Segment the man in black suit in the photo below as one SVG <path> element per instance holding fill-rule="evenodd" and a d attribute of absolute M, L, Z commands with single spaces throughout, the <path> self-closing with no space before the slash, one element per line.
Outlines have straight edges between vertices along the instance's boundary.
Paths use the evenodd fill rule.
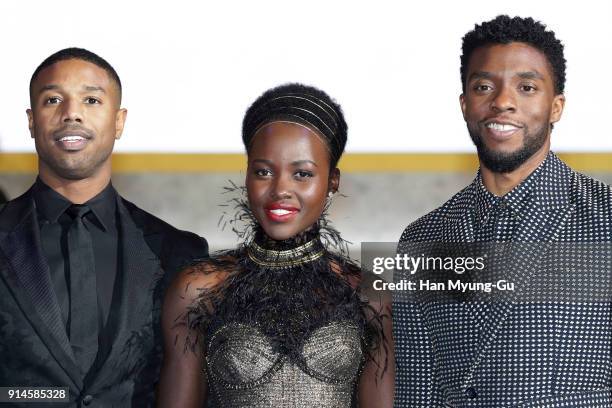
<path fill-rule="evenodd" d="M 194 258 L 207 257 L 207 241 L 194 234 L 178 230 L 123 199 L 111 185 L 111 155 L 115 140 L 121 137 L 127 111 L 121 107 L 121 83 L 115 70 L 102 58 L 84 49 L 68 48 L 51 55 L 35 70 L 30 83 L 31 109 L 27 110 L 30 131 L 38 152 L 39 174 L 35 183 L 24 195 L 9 202 L 0 210 L 0 387 L 68 387 L 70 406 L 109 407 L 152 406 L 161 357 L 159 314 L 163 290 L 174 272 Z"/>

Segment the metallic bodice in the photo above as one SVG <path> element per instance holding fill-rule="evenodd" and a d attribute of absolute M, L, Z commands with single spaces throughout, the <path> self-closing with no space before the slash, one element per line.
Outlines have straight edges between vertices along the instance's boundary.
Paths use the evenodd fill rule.
<path fill-rule="evenodd" d="M 294 363 L 285 356 L 274 353 L 268 339 L 257 327 L 239 323 L 226 323 L 213 332 L 208 343 L 206 360 L 209 386 L 209 399 L 215 402 L 209 406 L 224 408 L 265 407 L 349 408 L 354 400 L 355 384 L 361 368 L 363 356 L 359 330 L 354 323 L 346 321 L 330 323 L 316 330 L 304 341 L 301 363 Z"/>

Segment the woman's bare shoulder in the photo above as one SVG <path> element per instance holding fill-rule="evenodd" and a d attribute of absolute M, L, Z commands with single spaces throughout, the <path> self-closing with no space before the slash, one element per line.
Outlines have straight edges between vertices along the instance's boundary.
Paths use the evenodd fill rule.
<path fill-rule="evenodd" d="M 332 271 L 338 275 L 338 277 L 346 281 L 353 289 L 357 289 L 359 286 L 361 278 L 361 271 L 359 265 L 353 261 L 349 259 L 343 257 L 337 256 L 330 256 L 330 267 Z"/>
<path fill-rule="evenodd" d="M 368 271 L 364 271 L 362 275 L 360 283 L 360 291 L 363 297 L 368 300 L 368 304 L 376 310 L 390 312 L 390 309 L 392 298 L 390 291 L 386 290 L 378 290 L 375 282 L 381 279 L 379 276 L 375 275 Z"/>
<path fill-rule="evenodd" d="M 166 301 L 172 300 L 183 305 L 184 307 L 188 307 L 194 303 L 200 296 L 203 291 L 208 290 L 214 290 L 222 286 L 235 269 L 236 261 L 235 257 L 228 255 L 221 256 L 202 260 L 186 267 L 175 276 L 166 294 Z"/>

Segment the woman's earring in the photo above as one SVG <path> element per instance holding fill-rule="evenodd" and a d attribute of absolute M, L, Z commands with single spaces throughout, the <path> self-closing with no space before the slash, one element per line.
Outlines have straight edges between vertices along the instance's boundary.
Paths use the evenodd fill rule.
<path fill-rule="evenodd" d="M 334 193 L 333 191 L 329 191 L 327 196 L 329 197 L 327 198 L 331 198 L 334 194 Z"/>

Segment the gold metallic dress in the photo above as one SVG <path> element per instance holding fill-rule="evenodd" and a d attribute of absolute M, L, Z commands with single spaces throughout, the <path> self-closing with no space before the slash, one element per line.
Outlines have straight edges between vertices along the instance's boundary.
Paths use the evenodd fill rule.
<path fill-rule="evenodd" d="M 353 322 L 344 321 L 330 323 L 314 331 L 304 344 L 301 363 L 293 363 L 286 357 L 274 353 L 268 340 L 258 328 L 239 323 L 233 323 L 222 326 L 213 333 L 208 346 L 207 363 L 209 394 L 215 402 L 212 406 L 221 408 L 272 407 L 343 408 L 350 408 L 354 400 L 355 385 L 362 361 L 361 341 L 358 329 Z"/>
<path fill-rule="evenodd" d="M 207 406 L 217 408 L 351 408 L 357 405 L 356 391 L 359 377 L 367 354 L 364 333 L 365 321 L 361 301 L 356 291 L 348 282 L 358 268 L 345 259 L 327 252 L 316 229 L 290 241 L 271 241 L 260 232 L 242 249 L 218 257 L 212 256 L 207 262 L 216 262 L 216 269 L 233 270 L 219 291 L 212 293 L 203 292 L 193 315 L 205 324 L 200 326 L 202 334 L 208 387 Z M 341 272 L 331 271 L 330 263 L 337 265 Z"/>

